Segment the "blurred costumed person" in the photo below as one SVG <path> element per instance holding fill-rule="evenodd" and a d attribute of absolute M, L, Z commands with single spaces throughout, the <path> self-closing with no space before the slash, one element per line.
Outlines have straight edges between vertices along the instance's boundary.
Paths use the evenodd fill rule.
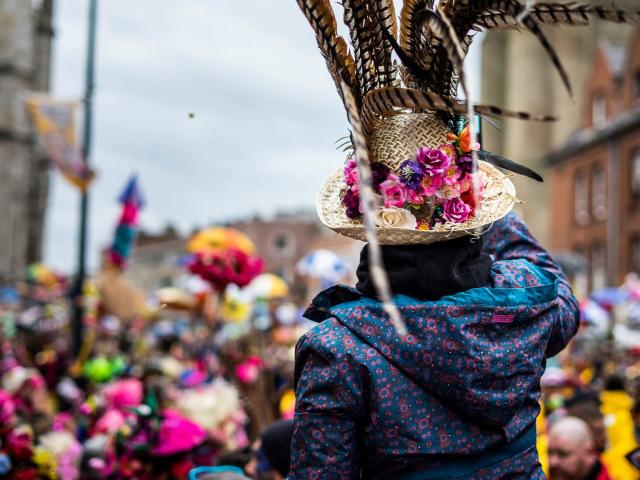
<path fill-rule="evenodd" d="M 624 378 L 617 375 L 611 375 L 607 379 L 603 390 L 600 395 L 601 404 L 600 409 L 603 416 L 606 434 L 606 448 L 602 456 L 603 461 L 608 466 L 612 480 L 630 480 L 640 478 L 640 470 L 628 459 L 628 455 L 635 451 L 639 446 L 634 434 L 634 425 L 632 413 L 633 407 L 633 400 L 626 391 Z"/>
<path fill-rule="evenodd" d="M 457 101 L 458 84 L 466 92 L 463 59 L 475 31 L 522 28 L 536 34 L 569 87 L 566 72 L 540 28 L 541 24 L 587 24 L 591 15 L 624 23 L 631 15 L 616 9 L 550 3 L 523 6 L 517 1 L 403 1 L 399 28 L 392 0 L 343 0 L 344 18 L 350 33 L 353 56 L 339 32 L 330 0 L 297 0 L 310 24 L 347 112 L 352 134 L 344 143 L 356 153 L 322 186 L 317 203 L 321 222 L 338 233 L 370 243 L 362 251 L 356 290 L 336 285 L 317 296 L 304 315 L 320 324 L 300 339 L 296 349 L 296 405 L 290 479 L 462 479 L 545 478 L 538 459 L 535 422 L 540 409 L 540 381 L 547 359 L 561 351 L 575 334 L 579 320 L 579 306 L 562 271 L 511 210 L 516 200 L 513 183 L 496 166 L 540 181 L 542 177 L 522 165 L 482 150 L 475 137 L 474 115 L 499 115 L 545 121 L 550 118 Z"/>
<path fill-rule="evenodd" d="M 268 426 L 262 433 L 259 439 L 254 446 L 255 452 L 254 458 L 246 465 L 245 470 L 251 477 L 260 480 L 282 480 L 286 478 L 289 473 L 290 467 L 291 445 L 293 430 L 293 420 L 279 420 Z"/>
<path fill-rule="evenodd" d="M 138 181 L 137 175 L 133 175 L 128 181 L 118 199 L 122 208 L 115 231 L 113 243 L 106 253 L 101 271 L 97 279 L 98 290 L 103 301 L 103 307 L 104 313 L 114 316 L 123 321 L 129 321 L 145 313 L 145 300 L 143 294 L 126 280 L 123 273 L 134 245 L 138 230 L 139 214 L 144 205 L 144 201 Z"/>

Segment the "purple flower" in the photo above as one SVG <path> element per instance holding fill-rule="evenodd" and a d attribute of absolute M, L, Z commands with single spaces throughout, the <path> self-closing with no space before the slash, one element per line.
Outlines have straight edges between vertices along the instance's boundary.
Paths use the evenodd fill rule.
<path fill-rule="evenodd" d="M 473 169 L 473 159 L 472 155 L 468 154 L 465 154 L 458 158 L 456 162 L 459 168 L 464 174 L 471 173 Z"/>
<path fill-rule="evenodd" d="M 443 215 L 444 219 L 450 222 L 455 223 L 462 223 L 466 222 L 468 218 L 471 211 L 471 207 L 466 203 L 459 198 L 453 198 L 446 201 L 443 205 Z"/>
<path fill-rule="evenodd" d="M 425 175 L 421 163 L 415 160 L 406 160 L 400 165 L 399 176 L 402 182 L 409 188 L 414 191 L 418 189 Z"/>
<path fill-rule="evenodd" d="M 372 186 L 374 190 L 379 191 L 380 184 L 386 180 L 391 170 L 385 164 L 378 162 L 371 163 L 372 182 Z"/>
<path fill-rule="evenodd" d="M 432 176 L 441 175 L 445 173 L 449 167 L 452 161 L 452 157 L 440 149 L 432 149 L 427 147 L 423 147 L 418 150 L 416 157 L 418 162 L 420 162 L 423 166 L 423 171 L 425 175 Z"/>
<path fill-rule="evenodd" d="M 350 189 L 348 189 L 343 198 L 343 204 L 346 208 L 346 214 L 348 218 L 353 219 L 358 219 L 362 215 L 360 198 L 359 195 Z"/>

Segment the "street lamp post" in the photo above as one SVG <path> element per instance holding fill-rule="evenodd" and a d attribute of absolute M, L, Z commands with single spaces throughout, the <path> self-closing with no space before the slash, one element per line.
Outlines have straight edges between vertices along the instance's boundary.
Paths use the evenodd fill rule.
<path fill-rule="evenodd" d="M 73 301 L 74 309 L 72 346 L 75 355 L 79 352 L 83 337 L 83 320 L 85 307 L 83 301 L 83 290 L 86 274 L 87 226 L 89 206 L 89 198 L 88 189 L 84 189 L 81 194 L 77 268 L 75 295 Z M 84 110 L 83 151 L 83 157 L 85 164 L 89 163 L 92 135 L 94 75 L 96 26 L 97 20 L 97 0 L 89 0 L 89 16 L 85 81 Z"/>

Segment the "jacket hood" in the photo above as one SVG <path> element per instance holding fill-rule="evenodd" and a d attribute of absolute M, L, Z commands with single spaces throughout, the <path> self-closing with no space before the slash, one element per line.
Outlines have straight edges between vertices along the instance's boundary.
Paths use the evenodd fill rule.
<path fill-rule="evenodd" d="M 334 317 L 364 343 L 375 349 L 400 371 L 423 389 L 463 415 L 474 421 L 498 427 L 506 427 L 531 392 L 539 390 L 539 380 L 543 369 L 547 335 L 536 324 L 536 319 L 555 306 L 558 294 L 558 278 L 552 273 L 528 264 L 526 274 L 535 276 L 534 286 L 526 288 L 477 288 L 429 302 L 421 301 L 402 295 L 395 296 L 394 300 L 407 324 L 408 334 L 405 338 L 395 331 L 381 303 L 346 287 L 334 287 L 322 293 L 315 300 L 305 316 L 315 321 Z M 496 262 L 493 267 L 493 276 L 504 274 L 502 262 Z"/>

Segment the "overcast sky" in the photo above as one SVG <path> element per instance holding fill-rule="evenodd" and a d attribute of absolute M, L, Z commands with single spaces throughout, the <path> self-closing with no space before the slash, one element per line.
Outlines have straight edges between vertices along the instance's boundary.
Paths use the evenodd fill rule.
<path fill-rule="evenodd" d="M 276 211 L 313 207 L 316 193 L 324 178 L 341 165 L 344 156 L 334 148 L 334 142 L 346 133 L 346 117 L 318 50 L 312 33 L 294 0 L 101 0 L 99 5 L 93 147 L 91 162 L 99 174 L 90 192 L 90 267 L 96 267 L 99 249 L 109 243 L 120 210 L 116 198 L 130 175 L 138 172 L 147 203 L 141 217 L 143 229 L 161 230 L 169 221 L 185 233 L 195 226 L 255 214 L 269 215 Z M 88 0 L 56 0 L 52 87 L 54 95 L 77 99 L 83 95 Z M 46 225 L 45 262 L 70 273 L 75 265 L 79 197 L 76 190 L 53 174 Z"/>

